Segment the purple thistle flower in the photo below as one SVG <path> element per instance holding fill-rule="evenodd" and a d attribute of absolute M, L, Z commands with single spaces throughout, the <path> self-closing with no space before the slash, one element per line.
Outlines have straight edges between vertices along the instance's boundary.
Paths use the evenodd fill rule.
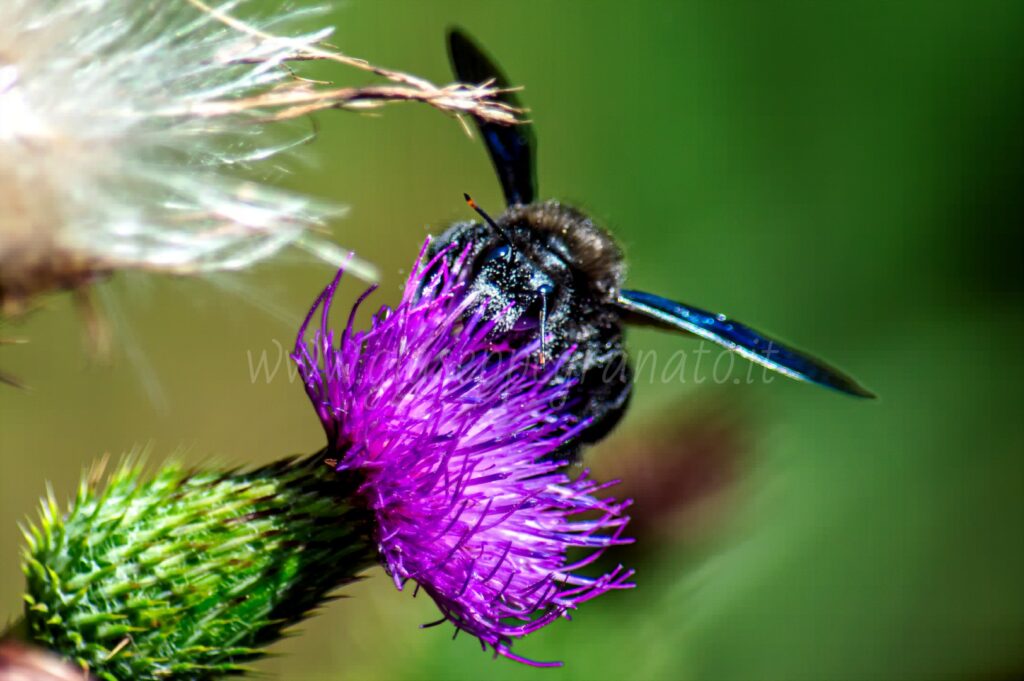
<path fill-rule="evenodd" d="M 422 252 L 397 308 L 381 307 L 367 332 L 352 330 L 355 308 L 339 338 L 329 328 L 328 315 L 341 273 L 317 300 L 300 330 L 293 357 L 324 427 L 339 470 L 355 471 L 362 477 L 359 493 L 376 515 L 379 553 L 398 590 L 410 579 L 432 597 L 446 619 L 506 657 L 538 666 L 556 666 L 561 663 L 537 663 L 511 653 L 511 642 L 570 614 L 579 604 L 613 589 L 630 588 L 633 571 L 620 566 L 596 578 L 577 573 L 597 559 L 607 547 L 632 541 L 621 538 L 629 502 L 596 498 L 598 492 L 613 483 L 599 484 L 585 473 L 574 479 L 567 474 L 558 450 L 585 428 L 564 407 L 571 383 L 552 384 L 561 361 L 537 362 L 537 344 L 498 354 L 488 337 L 493 325 L 481 315 L 484 304 L 470 299 L 460 277 L 466 253 L 449 268 L 442 253 L 427 263 Z M 319 309 L 320 327 L 306 344 L 306 329 Z M 576 547 L 590 552 L 572 561 L 566 554 Z"/>

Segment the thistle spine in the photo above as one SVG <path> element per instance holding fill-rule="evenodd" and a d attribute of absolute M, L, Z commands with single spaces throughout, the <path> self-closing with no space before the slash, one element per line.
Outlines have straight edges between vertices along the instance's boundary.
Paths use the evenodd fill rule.
<path fill-rule="evenodd" d="M 375 550 L 365 512 L 348 503 L 348 483 L 315 456 L 302 460 L 286 460 L 252 471 L 192 471 L 172 462 L 146 480 L 140 460 L 128 458 L 101 487 L 96 471 L 86 475 L 66 513 L 62 513 L 51 489 L 41 504 L 39 521 L 24 525 L 23 569 L 26 576 L 25 623 L 29 639 L 61 654 L 104 681 L 210 679 L 246 671 L 245 665 L 263 654 L 262 648 L 282 636 L 283 629 L 305 618 L 337 588 L 356 579 L 357 573 L 374 563 Z"/>

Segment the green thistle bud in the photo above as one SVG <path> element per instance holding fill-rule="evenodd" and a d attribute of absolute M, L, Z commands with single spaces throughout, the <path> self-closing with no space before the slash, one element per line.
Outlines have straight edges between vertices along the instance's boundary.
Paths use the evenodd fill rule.
<path fill-rule="evenodd" d="M 30 639 L 75 661 L 100 679 L 123 681 L 155 679 L 209 679 L 245 670 L 243 665 L 261 655 L 260 648 L 281 637 L 283 629 L 307 616 L 334 589 L 355 579 L 358 572 L 374 563 L 375 551 L 365 513 L 349 504 L 350 484 L 315 456 L 301 461 L 287 460 L 254 471 L 196 472 L 171 463 L 146 482 L 140 462 L 129 459 L 112 474 L 104 487 L 96 483 L 102 473 L 87 474 L 65 516 L 60 513 L 52 491 L 43 502 L 39 522 L 25 528 L 24 572 L 27 578 L 25 622 Z"/>

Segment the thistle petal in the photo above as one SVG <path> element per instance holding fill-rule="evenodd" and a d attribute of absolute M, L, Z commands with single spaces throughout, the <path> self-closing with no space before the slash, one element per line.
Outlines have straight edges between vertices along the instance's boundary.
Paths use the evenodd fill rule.
<path fill-rule="evenodd" d="M 328 314 L 341 274 L 321 294 L 300 331 L 293 356 L 328 437 L 328 448 L 340 469 L 355 472 L 361 481 L 358 494 L 375 515 L 378 548 L 382 562 L 400 590 L 410 579 L 431 596 L 446 619 L 510 659 L 539 665 L 510 652 L 511 642 L 546 626 L 593 597 L 631 585 L 632 571 L 621 566 L 591 578 L 578 572 L 612 546 L 630 541 L 622 537 L 629 502 L 598 497 L 604 486 L 587 474 L 571 477 L 558 453 L 585 427 L 564 406 L 572 384 L 553 381 L 568 354 L 554 362 L 538 363 L 536 344 L 502 355 L 488 341 L 492 326 L 464 292 L 464 256 L 449 267 L 442 253 L 427 263 L 422 254 L 396 309 L 380 308 L 368 330 L 355 331 L 351 318 L 339 337 L 329 326 Z M 570 561 L 567 553 L 577 547 L 591 552 L 587 558 Z M 320 323 L 307 343 L 307 330 L 314 318 Z"/>

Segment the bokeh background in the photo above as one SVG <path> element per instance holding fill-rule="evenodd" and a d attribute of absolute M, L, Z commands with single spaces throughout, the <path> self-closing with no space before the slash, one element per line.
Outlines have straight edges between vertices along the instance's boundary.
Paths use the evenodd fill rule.
<path fill-rule="evenodd" d="M 1024 143 L 1024 3 L 1002 0 L 979 2 L 504 2 L 378 0 L 346 3 L 331 14 L 338 46 L 348 53 L 446 82 L 445 27 L 458 23 L 473 31 L 521 85 L 539 134 L 541 192 L 582 206 L 620 237 L 630 258 L 630 284 L 733 315 L 832 359 L 882 395 L 871 403 L 780 380 L 747 382 L 746 365 L 707 355 L 697 370 L 697 342 L 647 331 L 631 332 L 630 347 L 657 362 L 638 382 L 632 410 L 617 433 L 587 456 L 599 475 L 624 477 L 622 493 L 635 497 L 635 546 L 618 555 L 637 568 L 637 590 L 608 595 L 516 646 L 527 657 L 565 660 L 563 670 L 535 670 L 482 654 L 475 642 L 444 627 L 417 629 L 436 616 L 430 599 L 397 592 L 378 569 L 327 608 L 258 668 L 279 679 L 834 679 L 1019 678 L 1024 672 L 1024 405 L 1021 232 Z M 20 611 L 17 521 L 32 511 L 48 480 L 60 496 L 70 496 L 82 467 L 101 454 L 148 446 L 152 457 L 253 464 L 321 447 L 322 431 L 284 357 L 302 314 L 332 273 L 297 256 L 214 282 L 121 277 L 100 287 L 119 340 L 109 365 L 96 365 L 82 349 L 82 323 L 68 299 L 57 297 L 8 333 L 33 339 L 29 345 L 2 348 L 2 366 L 31 383 L 32 391 L 0 390 L 0 614 Z M 320 135 L 284 184 L 348 204 L 352 211 L 331 226 L 338 241 L 379 265 L 384 276 L 377 302 L 392 302 L 424 236 L 470 214 L 460 198 L 465 190 L 496 214 L 503 202 L 483 149 L 453 121 L 422 106 L 403 105 L 373 117 L 337 112 L 318 116 Z M 665 368 L 678 349 L 691 359 L 685 370 Z M 360 75 L 328 69 L 323 76 L 360 83 Z M 264 354 L 271 374 L 252 372 Z"/>

